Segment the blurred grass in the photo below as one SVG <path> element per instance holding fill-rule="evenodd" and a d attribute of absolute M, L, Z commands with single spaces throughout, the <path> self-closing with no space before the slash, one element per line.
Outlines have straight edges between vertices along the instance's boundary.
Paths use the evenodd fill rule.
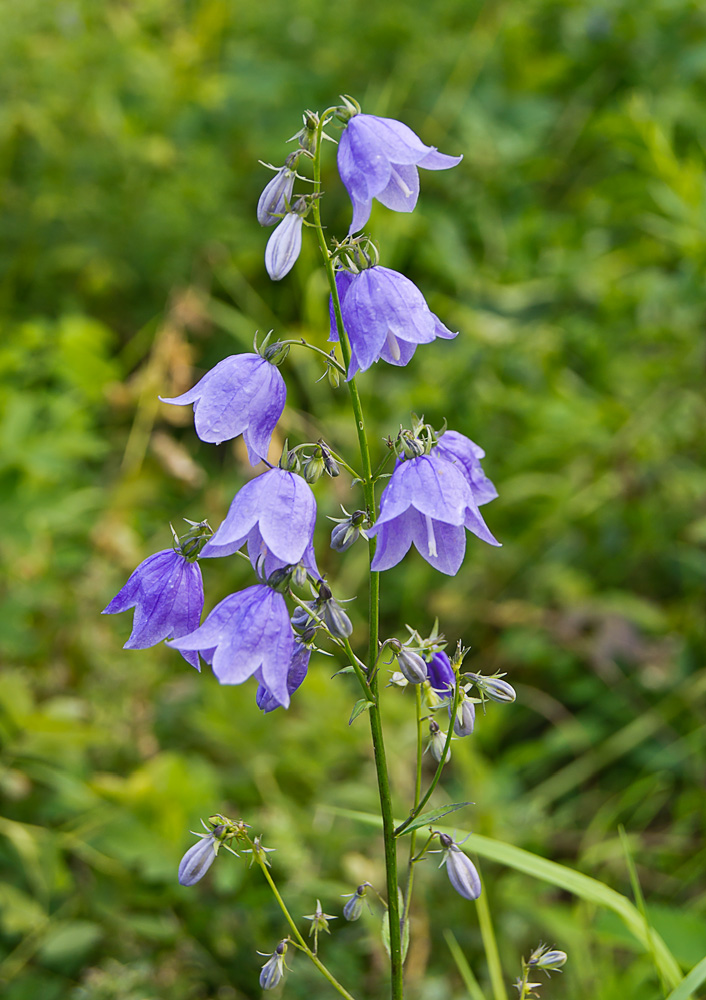
<path fill-rule="evenodd" d="M 0 6 L 0 318 L 0 555 L 1 783 L 0 977 L 8 1000 L 181 1000 L 252 997 L 260 960 L 282 933 L 280 918 L 255 874 L 226 857 L 196 891 L 175 886 L 175 868 L 200 818 L 217 809 L 242 815 L 276 847 L 275 870 L 296 913 L 310 913 L 317 895 L 326 909 L 363 879 L 382 882 L 379 844 L 319 806 L 375 811 L 365 720 L 346 726 L 355 694 L 321 657 L 289 713 L 260 718 L 250 688 L 221 689 L 206 671 L 199 677 L 166 649 L 122 652 L 130 621 L 98 614 L 140 559 L 168 544 L 168 520 L 220 518 L 249 471 L 241 447 L 201 445 L 185 412 L 159 406 L 155 396 L 178 392 L 225 354 L 248 349 L 255 329 L 326 342 L 326 295 L 313 244 L 306 244 L 296 270 L 276 287 L 265 276 L 254 205 L 268 174 L 256 161 L 281 162 L 304 107 L 324 109 L 343 91 L 357 96 L 366 111 L 401 118 L 439 148 L 465 157 L 452 173 L 423 172 L 419 208 L 409 217 L 374 208 L 371 224 L 386 263 L 415 279 L 458 340 L 429 347 L 403 372 L 382 366 L 361 383 L 378 440 L 415 411 L 459 429 L 483 445 L 500 497 L 486 512 L 503 550 L 473 544 L 458 578 L 443 581 L 415 556 L 385 577 L 384 628 L 401 636 L 404 622 L 428 630 L 437 614 L 447 635 L 470 646 L 473 669 L 506 671 L 521 695 L 513 708 L 490 707 L 472 741 L 457 742 L 444 790 L 450 801 L 473 797 L 473 832 L 567 865 L 629 896 L 630 881 L 617 828 L 624 825 L 650 918 L 685 971 L 704 957 L 706 934 L 703 767 L 706 711 L 703 677 L 706 514 L 703 442 L 706 12 L 688 0 L 463 3 L 443 0 L 423 10 L 389 0 L 365 10 L 349 1 L 236 6 L 223 0 L 24 3 Z M 487 862 L 483 876 L 507 980 L 541 937 L 570 952 L 565 974 L 545 988 L 545 996 L 660 997 L 652 963 L 617 922 L 524 874 Z M 486 995 L 491 993 L 476 914 L 430 868 L 420 874 L 409 966 L 411 998 L 466 996 L 444 939 L 450 928 Z M 284 369 L 290 394 L 280 433 L 300 440 L 322 434 L 355 456 L 351 418 L 310 357 L 292 351 Z M 362 996 L 383 994 L 377 917 L 359 925 L 335 927 L 324 956 Z M 407 702 L 391 695 L 388 727 L 399 812 L 404 815 L 414 737 Z M 364 553 L 333 559 L 321 517 L 320 564 L 350 597 L 364 585 Z M 346 231 L 350 210 L 330 157 L 324 213 L 332 234 Z M 206 566 L 209 605 L 249 580 L 245 567 Z M 318 493 L 322 516 L 354 500 L 339 480 Z M 299 961 L 285 989 L 297 998 L 322 988 Z"/>

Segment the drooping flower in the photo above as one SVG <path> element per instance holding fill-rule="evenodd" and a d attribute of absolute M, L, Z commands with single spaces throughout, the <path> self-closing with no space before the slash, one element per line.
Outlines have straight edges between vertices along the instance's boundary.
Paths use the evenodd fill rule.
<path fill-rule="evenodd" d="M 481 882 L 477 871 L 471 860 L 458 846 L 449 835 L 441 833 L 440 838 L 443 849 L 443 855 L 440 867 L 445 864 L 452 887 L 463 897 L 470 900 L 477 900 L 481 893 Z"/>
<path fill-rule="evenodd" d="M 202 441 L 218 444 L 243 434 L 251 464 L 256 465 L 266 457 L 274 428 L 283 410 L 286 396 L 285 382 L 278 368 L 260 355 L 247 353 L 228 357 L 217 364 L 189 391 L 173 398 L 160 398 L 163 402 L 173 405 L 193 404 L 196 433 Z"/>
<path fill-rule="evenodd" d="M 428 676 L 433 689 L 441 694 L 448 694 L 455 684 L 455 674 L 448 656 L 442 649 L 433 654 L 427 665 Z"/>
<path fill-rule="evenodd" d="M 303 560 L 308 570 L 318 577 L 312 546 L 313 533 L 316 519 L 316 503 L 312 490 L 302 477 L 294 473 L 275 467 L 245 484 L 237 493 L 224 520 L 202 552 L 203 557 L 218 557 L 232 555 L 247 541 L 249 555 L 254 566 L 264 555 L 264 575 L 268 576 L 277 569 Z"/>
<path fill-rule="evenodd" d="M 272 226 L 277 224 L 281 219 L 291 201 L 292 193 L 297 174 L 288 163 L 284 166 L 280 167 L 265 187 L 258 202 L 257 215 L 258 222 L 263 226 Z"/>
<path fill-rule="evenodd" d="M 302 238 L 303 217 L 300 213 L 290 211 L 285 215 L 268 240 L 265 252 L 265 266 L 270 278 L 275 281 L 281 280 L 294 266 L 301 250 Z"/>
<path fill-rule="evenodd" d="M 436 449 L 437 453 L 443 456 L 446 460 L 457 464 L 459 468 L 464 474 L 471 488 L 475 502 L 479 506 L 489 502 L 499 496 L 497 490 L 492 482 L 485 474 L 481 466 L 480 460 L 485 456 L 485 451 L 464 435 L 452 430 L 447 430 L 439 439 Z"/>
<path fill-rule="evenodd" d="M 465 527 L 490 545 L 499 545 L 482 518 L 463 473 L 453 464 L 433 453 L 398 463 L 381 497 L 380 516 L 367 533 L 379 539 L 371 569 L 378 571 L 392 568 L 403 558 L 413 543 L 423 558 L 435 568 L 449 575 L 456 575 L 465 554 Z"/>
<path fill-rule="evenodd" d="M 135 608 L 132 632 L 123 647 L 129 649 L 144 649 L 171 637 L 178 638 L 194 630 L 199 624 L 204 602 L 203 584 L 200 566 L 194 561 L 190 561 L 174 549 L 166 549 L 148 557 L 133 572 L 124 586 L 103 610 L 102 614 L 114 614 Z M 183 657 L 196 669 L 200 670 L 198 654 L 194 652 L 182 652 Z"/>
<path fill-rule="evenodd" d="M 435 338 L 452 339 L 458 335 L 447 328 L 429 308 L 422 294 L 413 282 L 397 271 L 375 264 L 355 275 L 347 271 L 339 271 L 336 275 L 336 284 L 340 300 L 343 323 L 351 344 L 351 361 L 348 372 L 348 380 L 359 370 L 364 371 L 381 358 L 393 365 L 404 366 L 410 361 L 419 343 L 431 343 Z M 339 341 L 332 303 L 330 307 L 331 323 L 330 341 Z"/>
<path fill-rule="evenodd" d="M 367 223 L 374 198 L 390 209 L 401 212 L 412 212 L 417 202 L 419 191 L 419 177 L 417 167 L 432 170 L 448 169 L 458 164 L 463 157 L 440 154 L 435 147 L 425 145 L 409 127 L 395 120 L 366 114 L 355 114 L 349 121 L 339 140 L 337 159 L 339 173 L 353 204 L 353 219 L 348 233 L 358 232 Z"/>
<path fill-rule="evenodd" d="M 308 647 L 299 641 L 295 641 L 293 654 L 287 676 L 287 689 L 290 696 L 301 686 L 307 674 L 311 651 Z M 281 706 L 280 702 L 269 690 L 264 682 L 260 682 L 256 696 L 257 705 L 264 713 L 268 713 Z"/>
<path fill-rule="evenodd" d="M 284 597 L 279 593 L 264 585 L 258 584 L 227 597 L 213 609 L 199 628 L 169 643 L 181 651 L 199 651 L 204 660 L 211 665 L 218 680 L 223 684 L 239 684 L 254 675 L 283 707 L 288 707 L 290 699 L 287 683 L 289 669 L 294 649 L 294 638 Z"/>

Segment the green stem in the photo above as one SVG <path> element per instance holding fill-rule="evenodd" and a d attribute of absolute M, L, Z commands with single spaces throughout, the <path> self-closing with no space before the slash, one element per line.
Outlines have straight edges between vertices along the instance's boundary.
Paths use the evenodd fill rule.
<path fill-rule="evenodd" d="M 416 766 L 415 791 L 413 811 L 418 807 L 421 795 L 422 769 L 422 708 L 421 689 L 419 685 L 415 685 L 416 725 Z M 407 870 L 407 881 L 405 894 L 403 923 L 408 924 L 410 917 L 410 909 L 414 878 L 414 861 L 416 846 L 417 831 L 415 828 L 410 835 L 410 846 Z"/>
<path fill-rule="evenodd" d="M 424 796 L 411 812 L 407 819 L 395 829 L 395 835 L 399 836 L 423 809 L 433 793 L 440 778 L 449 751 L 453 730 L 453 726 L 460 698 L 460 686 L 457 678 L 450 720 L 443 751 L 435 773 L 428 789 Z"/>
<path fill-rule="evenodd" d="M 398 889 L 396 843 L 389 777 L 387 766 L 379 701 L 379 680 L 374 668 L 378 655 L 379 637 L 379 610 L 380 588 L 379 573 L 370 569 L 369 574 L 369 641 L 368 648 L 369 688 L 374 702 L 369 711 L 369 715 L 383 826 L 383 833 L 388 903 L 392 1000 L 403 1000 L 403 978 L 402 943 Z M 361 400 L 354 377 L 347 382 L 356 426 L 363 472 L 362 486 L 370 520 L 374 521 L 377 514 L 374 480 Z M 350 344 L 344 327 L 332 260 L 327 247 L 321 222 L 319 198 L 315 197 L 311 208 L 320 248 L 330 288 L 344 368 L 349 369 L 351 357 Z M 321 136 L 328 113 L 324 113 L 319 122 L 313 167 L 315 196 L 321 192 Z M 371 564 L 375 551 L 375 538 L 369 539 L 369 557 Z"/>
<path fill-rule="evenodd" d="M 262 871 L 294 936 L 295 942 L 299 949 L 304 952 L 321 973 L 337 991 L 340 995 L 350 1000 L 356 999 L 343 987 L 309 947 L 299 931 L 280 894 L 265 862 L 257 857 L 258 864 Z"/>

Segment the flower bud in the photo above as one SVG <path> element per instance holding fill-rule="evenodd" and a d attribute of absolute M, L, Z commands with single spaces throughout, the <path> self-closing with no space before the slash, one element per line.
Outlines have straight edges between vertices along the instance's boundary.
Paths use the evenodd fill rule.
<path fill-rule="evenodd" d="M 329 383 L 332 388 L 338 388 L 340 381 L 340 373 L 337 367 L 332 364 L 327 364 L 327 375 Z"/>
<path fill-rule="evenodd" d="M 314 913 L 303 918 L 311 921 L 311 925 L 309 935 L 316 934 L 320 931 L 324 931 L 330 933 L 328 921 L 332 919 L 338 919 L 334 916 L 323 912 L 320 900 L 317 899 L 317 905 Z"/>
<path fill-rule="evenodd" d="M 306 458 L 303 464 L 303 475 L 306 481 L 310 484 L 316 483 L 321 477 L 325 470 L 325 461 L 322 454 L 321 449 L 317 447 L 311 455 Z"/>
<path fill-rule="evenodd" d="M 441 862 L 446 865 L 447 873 L 453 888 L 463 897 L 470 900 L 475 900 L 481 895 L 481 882 L 477 871 L 470 859 L 454 842 L 447 834 L 440 834 L 440 840 L 445 852 Z"/>
<path fill-rule="evenodd" d="M 331 536 L 331 548 L 339 552 L 344 552 L 353 545 L 359 536 L 367 537 L 362 527 L 362 525 L 366 518 L 366 512 L 359 510 L 338 522 L 332 531 Z"/>
<path fill-rule="evenodd" d="M 430 739 L 427 748 L 433 758 L 437 763 L 441 761 L 444 750 L 446 744 L 447 734 L 442 732 L 437 724 L 434 720 L 430 720 L 429 725 Z M 451 756 L 450 746 L 445 759 L 445 763 L 449 761 Z"/>
<path fill-rule="evenodd" d="M 281 280 L 294 266 L 301 250 L 303 219 L 299 212 L 288 212 L 273 232 L 267 243 L 265 254 L 265 265 L 270 278 L 275 281 Z"/>
<path fill-rule="evenodd" d="M 320 610 L 321 616 L 330 633 L 335 637 L 344 639 L 349 637 L 352 633 L 353 627 L 350 619 L 337 602 L 332 598 L 323 603 Z"/>
<path fill-rule="evenodd" d="M 465 692 L 461 691 L 460 695 L 461 699 L 458 704 L 454 722 L 454 731 L 458 736 L 463 737 L 472 734 L 474 728 L 475 718 L 475 704 L 465 696 Z M 448 711 L 451 719 L 453 706 L 449 704 Z"/>
<path fill-rule="evenodd" d="M 469 674 L 465 676 L 473 682 L 481 693 L 490 700 L 500 703 L 513 703 L 516 699 L 516 693 L 512 685 L 505 681 L 499 676 L 488 677 L 478 674 Z"/>
<path fill-rule="evenodd" d="M 292 626 L 297 629 L 302 629 L 307 627 L 313 620 L 305 607 L 297 606 L 290 618 Z M 313 608 L 313 602 L 309 602 L 308 606 Z"/>
<path fill-rule="evenodd" d="M 179 537 L 172 527 L 175 551 L 179 552 L 188 562 L 194 562 L 213 534 L 212 530 L 207 521 L 195 522 L 185 518 L 186 523 L 190 525 L 189 530 Z"/>
<path fill-rule="evenodd" d="M 325 471 L 330 477 L 334 478 L 340 476 L 340 469 L 338 464 L 332 455 L 330 450 L 323 440 L 319 440 L 318 444 L 320 448 L 321 454 L 324 464 Z"/>
<path fill-rule="evenodd" d="M 258 202 L 257 211 L 257 219 L 261 226 L 271 226 L 276 225 L 287 210 L 288 206 L 291 201 L 292 194 L 297 172 L 286 165 L 280 167 L 264 189 Z"/>
<path fill-rule="evenodd" d="M 280 982 L 284 973 L 284 959 L 288 948 L 286 940 L 282 940 L 278 945 L 276 949 L 262 968 L 259 980 L 260 986 L 263 990 L 267 990 L 275 988 Z"/>
<path fill-rule="evenodd" d="M 560 971 L 562 966 L 566 963 L 568 957 L 566 953 L 560 950 L 550 949 L 546 946 L 540 944 L 527 961 L 527 965 L 536 968 L 541 969 L 547 972 Z"/>
<path fill-rule="evenodd" d="M 215 860 L 217 849 L 218 839 L 214 831 L 210 834 L 202 836 L 183 856 L 178 869 L 178 882 L 184 886 L 192 886 L 204 876 Z"/>
<path fill-rule="evenodd" d="M 355 921 L 359 919 L 363 910 L 363 903 L 367 890 L 368 883 L 364 883 L 359 885 L 355 892 L 351 894 L 343 908 L 343 916 L 348 921 Z"/>
<path fill-rule="evenodd" d="M 422 684 L 427 678 L 427 665 L 423 658 L 418 654 L 402 646 L 397 655 L 398 664 L 406 679 L 412 684 Z"/>

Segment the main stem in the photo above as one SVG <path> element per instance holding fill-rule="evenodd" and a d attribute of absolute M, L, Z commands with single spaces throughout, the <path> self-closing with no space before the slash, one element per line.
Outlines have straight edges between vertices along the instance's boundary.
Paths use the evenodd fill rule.
<path fill-rule="evenodd" d="M 389 777 L 387 766 L 380 709 L 379 685 L 376 667 L 379 645 L 379 573 L 369 569 L 369 618 L 368 679 L 372 704 L 368 712 L 370 723 L 382 818 L 387 888 L 392 1000 L 403 1000 L 403 967 L 396 843 Z M 370 518 L 374 520 L 377 514 L 374 480 L 362 406 L 355 378 L 350 378 L 348 385 L 356 426 L 362 464 L 364 497 Z M 343 322 L 332 261 L 326 243 L 321 222 L 319 199 L 314 198 L 312 211 L 319 244 L 330 287 L 336 323 L 344 365 L 347 371 L 351 357 L 350 346 Z M 315 195 L 321 191 L 320 155 L 323 125 L 327 117 L 325 112 L 319 122 L 313 167 Z M 369 539 L 369 557 L 371 565 L 375 552 L 375 539 Z"/>

